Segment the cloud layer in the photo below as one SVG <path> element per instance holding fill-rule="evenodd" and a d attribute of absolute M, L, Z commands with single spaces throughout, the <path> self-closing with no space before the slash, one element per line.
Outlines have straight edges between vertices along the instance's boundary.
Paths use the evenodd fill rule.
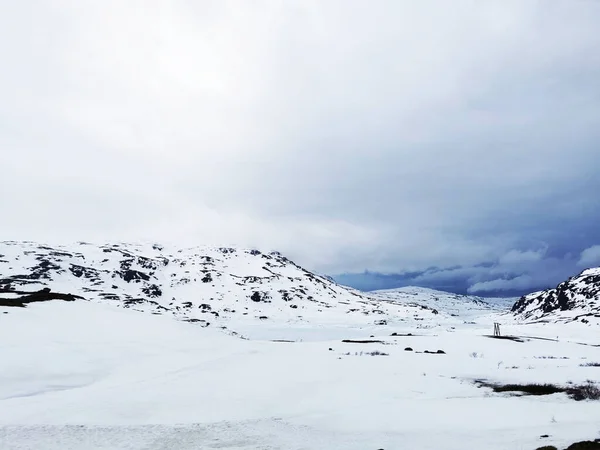
<path fill-rule="evenodd" d="M 234 244 L 281 250 L 312 269 L 330 273 L 362 273 L 365 269 L 386 274 L 420 273 L 422 277 L 456 277 L 450 284 L 464 283 L 470 292 L 524 290 L 553 283 L 583 263 L 597 261 L 600 178 L 600 3 L 589 1 L 381 1 L 373 4 L 357 1 L 252 2 L 232 1 L 109 1 L 78 3 L 49 1 L 5 2 L 0 8 L 0 52 L 5 70 L 0 72 L 0 142 L 3 158 L 0 232 L 4 238 L 56 241 L 146 239 L 184 244 Z"/>
<path fill-rule="evenodd" d="M 595 267 L 600 265 L 600 245 L 595 245 L 588 248 L 583 251 L 578 262 L 578 266 L 589 267 Z"/>

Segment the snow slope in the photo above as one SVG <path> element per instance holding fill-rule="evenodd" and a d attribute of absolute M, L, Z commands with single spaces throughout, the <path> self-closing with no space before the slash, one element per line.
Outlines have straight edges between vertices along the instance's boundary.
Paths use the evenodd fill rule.
<path fill-rule="evenodd" d="M 429 308 L 447 313 L 454 317 L 459 317 L 462 319 L 467 319 L 471 317 L 479 317 L 487 313 L 491 313 L 506 310 L 514 303 L 514 299 L 485 299 L 481 297 L 460 295 L 427 288 L 410 286 L 401 288 L 381 290 L 370 292 L 377 298 L 381 300 L 395 303 L 412 304 L 420 305 Z"/>
<path fill-rule="evenodd" d="M 578 321 L 595 326 L 600 325 L 600 268 L 592 268 L 584 271 L 580 274 L 570 278 L 564 282 L 559 284 L 556 288 L 530 294 L 523 297 L 513 306 L 512 310 L 516 316 L 523 320 L 536 321 L 542 320 L 547 321 L 569 322 Z"/>
<path fill-rule="evenodd" d="M 0 289 L 32 291 L 49 288 L 54 292 L 77 295 L 90 300 L 157 314 L 165 314 L 206 326 L 225 327 L 236 332 L 252 332 L 258 321 L 276 323 L 286 327 L 337 323 L 342 326 L 352 323 L 384 326 L 389 323 L 433 316 L 432 312 L 422 307 L 383 303 L 352 289 L 338 285 L 329 279 L 309 272 L 278 253 L 262 253 L 258 250 L 200 247 L 188 249 L 167 249 L 158 245 L 115 244 L 98 246 L 84 243 L 67 246 L 51 247 L 30 242 L 0 242 Z M 1 297 L 11 294 L 5 292 Z"/>
<path fill-rule="evenodd" d="M 582 363 L 600 360 L 600 349 L 576 343 L 590 338 L 588 328 L 559 325 L 505 325 L 506 333 L 552 336 L 561 332 L 560 341 L 532 339 L 521 343 L 487 338 L 488 328 L 418 330 L 407 325 L 398 326 L 395 331 L 413 336 L 375 335 L 381 343 L 344 343 L 315 327 L 312 342 L 276 342 L 238 339 L 210 327 L 206 328 L 176 320 L 166 315 L 141 314 L 106 303 L 52 301 L 32 304 L 25 308 L 0 308 L 0 446 L 3 450 L 192 449 L 202 448 L 307 450 L 318 449 L 447 449 L 484 448 L 492 450 L 531 449 L 550 443 L 562 448 L 574 441 L 599 437 L 600 402 L 576 402 L 561 394 L 542 397 L 519 397 L 493 393 L 472 383 L 477 379 L 508 382 L 580 382 L 597 376 L 596 367 L 581 367 Z M 371 330 L 350 323 L 347 331 L 367 339 Z M 426 350 L 444 349 L 445 354 L 417 353 Z M 369 355 L 375 349 L 388 355 Z"/>
<path fill-rule="evenodd" d="M 482 448 L 493 450 L 531 449 L 550 444 L 563 448 L 575 441 L 600 437 L 600 402 L 571 400 L 564 394 L 536 397 L 518 397 L 477 386 L 476 380 L 504 383 L 583 383 L 600 378 L 600 368 L 587 363 L 600 363 L 600 342 L 594 329 L 580 322 L 524 324 L 508 312 L 475 298 L 413 288 L 363 294 L 308 272 L 277 253 L 265 254 L 250 250 L 205 248 L 183 250 L 133 245 L 47 247 L 32 243 L 1 243 L 0 248 L 0 298 L 20 299 L 19 292 L 48 288 L 64 294 L 81 295 L 86 300 L 33 302 L 25 308 L 0 306 L 0 450 L 196 449 L 281 450 L 449 449 Z M 493 322 L 501 322 L 503 335 L 519 336 L 519 341 L 490 338 Z"/>

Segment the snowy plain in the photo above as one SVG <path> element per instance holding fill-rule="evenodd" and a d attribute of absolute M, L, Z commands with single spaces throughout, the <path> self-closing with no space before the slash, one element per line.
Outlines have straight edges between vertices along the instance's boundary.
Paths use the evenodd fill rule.
<path fill-rule="evenodd" d="M 0 448 L 8 450 L 175 449 L 347 449 L 352 450 L 449 449 L 531 450 L 550 444 L 563 448 L 572 442 L 600 437 L 600 402 L 571 400 L 564 394 L 534 397 L 497 394 L 473 382 L 482 379 L 499 382 L 576 383 L 600 379 L 600 367 L 582 366 L 588 362 L 600 362 L 600 338 L 595 328 L 579 324 L 521 324 L 505 313 L 485 308 L 467 319 L 440 313 L 428 324 L 398 321 L 382 326 L 345 322 L 345 314 L 321 324 L 239 320 L 228 325 L 250 339 L 235 337 L 215 328 L 179 321 L 168 315 L 154 315 L 89 301 L 52 301 L 21 308 L 0 308 Z M 546 338 L 551 340 L 527 339 L 523 342 L 487 338 L 494 322 L 500 322 L 504 334 Z M 342 343 L 343 339 L 379 340 L 383 343 Z M 445 354 L 417 353 L 426 350 L 443 350 Z M 413 336 L 390 336 L 394 332 Z M 370 355 L 374 350 L 388 355 Z"/>

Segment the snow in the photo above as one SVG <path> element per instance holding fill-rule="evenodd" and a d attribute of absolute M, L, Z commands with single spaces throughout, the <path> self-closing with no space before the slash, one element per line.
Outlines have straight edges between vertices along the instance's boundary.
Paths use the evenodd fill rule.
<path fill-rule="evenodd" d="M 513 310 L 520 319 L 526 321 L 551 321 L 566 322 L 579 321 L 593 328 L 600 326 L 600 268 L 592 268 L 583 271 L 580 275 L 574 276 L 559 284 L 556 288 L 530 294 L 523 297 L 515 304 Z"/>
<path fill-rule="evenodd" d="M 528 323 L 506 311 L 510 300 L 490 300 L 412 287 L 363 294 L 306 271 L 283 257 L 237 249 L 198 248 L 182 250 L 143 245 L 94 246 L 90 244 L 53 248 L 31 243 L 0 243 L 0 283 L 28 291 L 49 286 L 53 291 L 78 294 L 87 300 L 29 303 L 26 308 L 0 307 L 0 450 L 193 449 L 203 448 L 307 450 L 334 449 L 532 449 L 551 444 L 562 448 L 576 441 L 600 437 L 600 401 L 574 401 L 563 394 L 535 397 L 498 394 L 477 385 L 476 380 L 503 383 L 582 383 L 600 380 L 600 368 L 583 366 L 590 362 L 600 362 L 600 340 L 595 326 L 577 321 Z M 523 342 L 489 338 L 497 321 L 504 335 L 519 336 Z M 149 280 L 125 280 L 122 267 L 145 273 Z M 149 298 L 143 290 L 154 284 L 163 294 Z M 254 302 L 250 296 L 255 292 L 267 293 L 266 301 Z M 382 343 L 354 343 L 341 340 L 374 340 Z M 79 275 L 76 266 L 95 270 Z M 17 298 L 16 294 L 4 292 L 0 297 Z M 428 354 L 423 351 L 443 350 L 445 354 Z M 213 282 L 200 281 L 209 272 Z M 33 272 L 42 274 L 36 279 L 27 278 Z M 292 299 L 286 300 L 280 291 L 287 291 Z M 195 324 L 188 319 L 207 319 Z M 118 295 L 116 300 L 102 294 Z"/>
<path fill-rule="evenodd" d="M 581 274 L 581 276 L 596 276 L 600 275 L 600 268 L 591 268 L 584 270 Z"/>
<path fill-rule="evenodd" d="M 474 448 L 502 449 L 513 448 L 534 449 L 541 445 L 540 435 L 548 434 L 553 445 L 565 445 L 577 440 L 598 437 L 599 402 L 576 402 L 561 394 L 543 397 L 513 397 L 476 387 L 473 379 L 509 382 L 579 382 L 598 377 L 597 368 L 580 366 L 583 362 L 600 360 L 600 349 L 582 343 L 595 344 L 586 326 L 572 325 L 524 325 L 504 320 L 503 331 L 512 334 L 560 338 L 556 341 L 534 339 L 521 343 L 488 338 L 490 317 L 479 327 L 424 329 L 396 327 L 398 333 L 412 332 L 414 336 L 377 335 L 385 344 L 341 343 L 338 328 L 314 327 L 312 339 L 292 343 L 238 339 L 211 328 L 203 328 L 165 316 L 144 314 L 100 303 L 51 301 L 22 308 L 0 308 L 0 449 L 118 449 L 181 448 L 283 449 L 374 448 L 464 449 L 466 444 Z M 373 328 L 349 325 L 346 337 L 368 338 Z M 409 345 L 417 351 L 444 349 L 445 356 L 403 351 Z M 298 341 L 306 335 L 290 328 L 284 336 Z M 390 356 L 369 356 L 372 350 L 387 352 Z"/>
<path fill-rule="evenodd" d="M 151 245 L 120 244 L 99 246 L 87 244 L 53 248 L 32 243 L 12 242 L 0 242 L 0 274 L 11 274 L 5 281 L 15 288 L 33 290 L 49 287 L 55 292 L 72 293 L 91 300 L 129 307 L 139 311 L 168 314 L 183 320 L 198 320 L 216 327 L 228 327 L 233 321 L 253 328 L 259 319 L 270 322 L 302 325 L 302 323 L 345 326 L 350 323 L 366 325 L 389 319 L 411 321 L 417 316 L 432 316 L 431 312 L 416 307 L 399 304 L 383 304 L 369 296 L 306 271 L 280 255 L 261 253 L 247 249 L 199 247 L 189 249 L 157 248 Z M 127 279 L 126 271 L 135 271 L 148 279 Z M 38 274 L 36 279 L 27 278 L 31 272 Z M 0 287 L 4 284 L 0 275 Z"/>
<path fill-rule="evenodd" d="M 372 292 L 378 299 L 394 303 L 412 303 L 443 311 L 452 315 L 466 318 L 473 315 L 477 316 L 483 313 L 495 310 L 505 309 L 508 304 L 512 305 L 516 299 L 485 299 L 481 297 L 460 295 L 426 288 L 410 286 L 402 288 L 382 290 Z"/>

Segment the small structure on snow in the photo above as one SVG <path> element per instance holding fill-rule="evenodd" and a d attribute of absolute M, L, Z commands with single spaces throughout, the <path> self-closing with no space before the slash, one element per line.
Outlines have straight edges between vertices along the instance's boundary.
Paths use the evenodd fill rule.
<path fill-rule="evenodd" d="M 501 336 L 500 329 L 500 324 L 498 323 L 494 323 L 494 335 L 495 337 L 499 337 Z"/>

